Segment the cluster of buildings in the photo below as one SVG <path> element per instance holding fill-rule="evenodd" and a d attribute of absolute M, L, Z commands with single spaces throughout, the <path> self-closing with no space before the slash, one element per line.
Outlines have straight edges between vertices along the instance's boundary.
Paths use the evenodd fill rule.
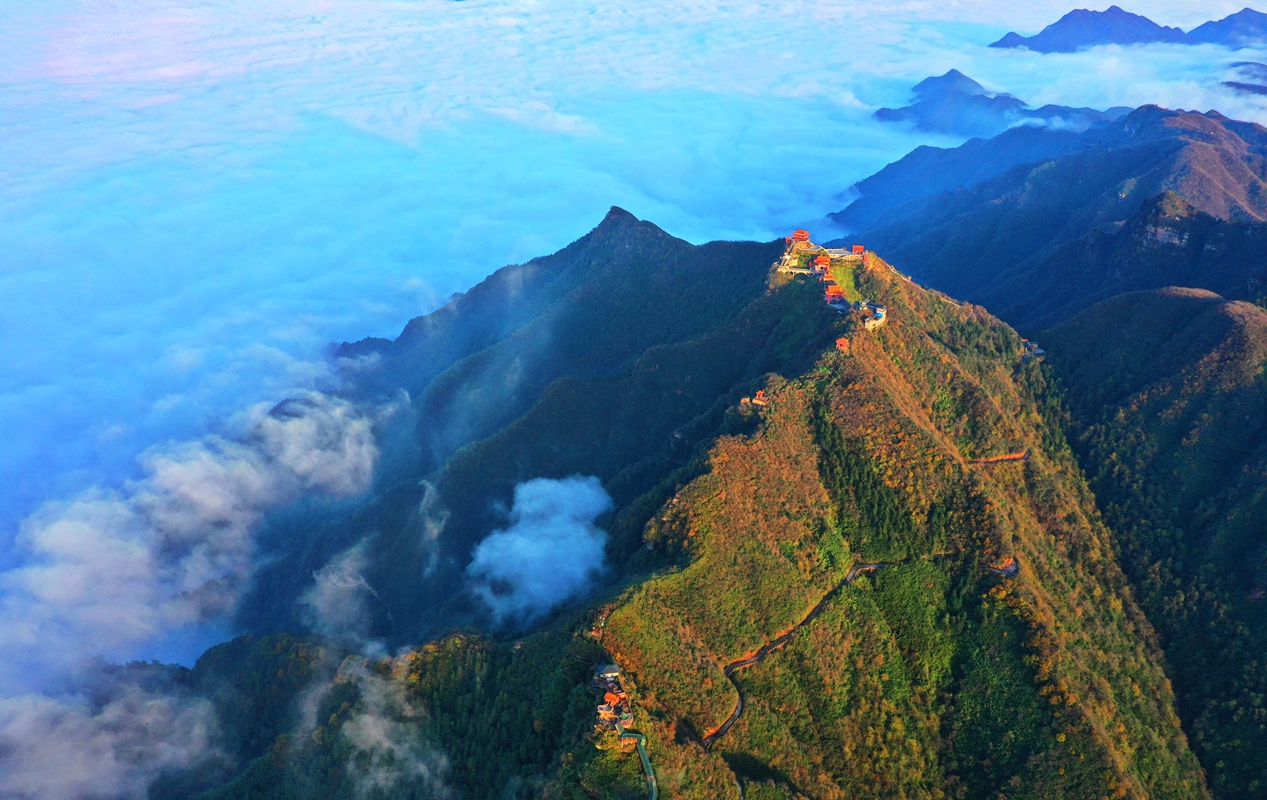
<path fill-rule="evenodd" d="M 828 305 L 842 313 L 855 310 L 861 316 L 863 327 L 870 331 L 887 323 L 887 310 L 885 306 L 864 300 L 852 304 L 845 295 L 844 288 L 838 284 L 831 270 L 833 263 L 840 261 L 850 265 L 862 263 L 866 251 L 864 245 L 854 245 L 848 249 L 837 249 L 827 248 L 811 243 L 809 231 L 798 229 L 785 239 L 787 247 L 780 261 L 775 265 L 780 273 L 815 275 L 825 284 L 824 297 Z"/>
<path fill-rule="evenodd" d="M 620 682 L 620 669 L 617 664 L 602 665 L 596 669 L 592 684 L 594 688 L 602 693 L 602 699 L 597 708 L 597 718 L 596 729 L 622 729 L 632 727 L 634 720 L 630 701 Z"/>
<path fill-rule="evenodd" d="M 1023 337 L 1022 342 L 1023 346 L 1022 359 L 1022 364 L 1031 359 L 1044 355 L 1045 352 L 1037 343 Z"/>
<path fill-rule="evenodd" d="M 873 330 L 882 326 L 886 323 L 888 318 L 887 309 L 884 305 L 868 301 L 860 301 L 853 306 L 859 313 L 861 317 L 864 329 L 869 330 Z"/>

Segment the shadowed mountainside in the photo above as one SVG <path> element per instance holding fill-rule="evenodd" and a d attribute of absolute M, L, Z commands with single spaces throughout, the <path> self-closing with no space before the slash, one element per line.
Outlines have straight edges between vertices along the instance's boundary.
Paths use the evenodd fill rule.
<path fill-rule="evenodd" d="M 905 270 L 943 290 L 987 306 L 1012 323 L 1029 330 L 1038 330 L 1117 292 L 1176 284 L 1206 287 L 1246 298 L 1264 277 L 1258 242 L 1267 210 L 1267 129 L 1255 124 L 1232 121 L 1216 113 L 1172 112 L 1148 105 L 1104 127 L 1076 135 L 1050 131 L 1015 132 L 953 150 L 920 150 L 863 183 L 864 196 L 835 220 L 863 230 L 859 237 L 887 252 Z M 949 174 L 963 175 L 967 184 L 908 200 L 921 170 L 939 173 L 943 164 Z M 1012 164 L 1028 153 L 1037 154 L 1036 160 Z"/>
<path fill-rule="evenodd" d="M 1267 380 L 1267 311 L 1202 290 L 1169 288 L 1157 291 L 1129 293 L 1101 302 L 1047 333 L 1049 352 L 1067 389 L 1070 435 L 1110 526 L 1117 532 L 1122 564 L 1136 586 L 1140 601 L 1159 633 L 1171 667 L 1180 711 L 1193 746 L 1207 769 L 1217 797 L 1267 798 L 1267 766 L 1259 755 L 1267 748 L 1267 662 L 1267 624 L 1261 606 L 1267 599 L 1267 544 L 1261 523 L 1267 511 Z"/>
<path fill-rule="evenodd" d="M 478 618 L 484 607 L 466 592 L 465 572 L 473 546 L 505 523 L 514 487 L 529 478 L 597 475 L 616 502 L 611 553 L 621 556 L 637 546 L 638 532 L 651 507 L 633 502 L 693 463 L 699 449 L 728 424 L 724 411 L 761 376 L 811 361 L 827 308 L 796 303 L 795 292 L 767 293 L 769 270 L 783 245 L 722 242 L 693 246 L 615 208 L 593 232 L 552 256 L 505 268 L 444 308 L 410 323 L 397 341 L 372 340 L 342 347 L 341 355 L 361 358 L 357 379 L 362 399 L 384 398 L 402 405 L 385 436 L 400 453 L 379 476 L 371 498 L 337 514 L 297 511 L 273 520 L 263 542 L 270 557 L 240 617 L 256 633 L 292 629 L 300 619 L 295 600 L 333 557 L 364 540 L 369 563 L 365 574 L 379 602 L 371 634 L 394 641 L 410 641 L 437 627 Z"/>

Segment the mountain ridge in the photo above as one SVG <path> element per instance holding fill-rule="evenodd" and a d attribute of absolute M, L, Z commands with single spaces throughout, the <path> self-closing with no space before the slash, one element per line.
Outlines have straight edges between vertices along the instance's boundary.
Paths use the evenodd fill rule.
<path fill-rule="evenodd" d="M 980 84 L 953 68 L 944 75 L 924 79 L 911 89 L 916 101 L 903 108 L 881 108 L 873 115 L 880 121 L 901 123 L 908 122 L 922 130 L 978 137 L 994 136 L 1016 125 L 1039 125 L 1081 130 L 1111 121 L 1129 112 L 1129 108 L 1111 108 L 1104 111 L 1088 108 L 1074 108 L 1049 104 L 1038 109 L 1030 108 L 1027 103 L 1007 93 L 990 93 Z"/>
<path fill-rule="evenodd" d="M 855 228 L 876 221 L 856 234 L 892 253 L 895 261 L 921 279 L 952 294 L 988 305 L 1014 324 L 1037 330 L 1090 303 L 1090 292 L 1150 288 L 1171 283 L 1201 286 L 1210 274 L 1201 264 L 1234 262 L 1228 253 L 1244 254 L 1236 267 L 1241 280 L 1257 279 L 1260 260 L 1236 245 L 1243 231 L 1257 231 L 1267 213 L 1267 128 L 1231 120 L 1216 113 L 1177 112 L 1147 105 L 1114 122 L 1078 135 L 1037 131 L 1021 136 L 1011 131 L 986 143 L 970 143 L 956 150 L 919 150 L 863 183 L 863 197 L 834 217 L 836 223 Z M 909 199 L 914 174 L 932 169 L 946 176 L 943 186 L 966 175 L 974 184 Z M 1150 276 L 1143 255 L 1177 248 L 1186 273 Z M 1060 283 L 1055 294 L 1035 289 L 1081 263 L 1099 270 L 1093 283 Z M 1122 283 L 1122 267 L 1095 255 L 1115 250 L 1117 260 L 1135 258 L 1137 283 Z M 1194 252 L 1197 230 L 1223 244 Z M 1210 287 L 1230 291 L 1230 282 Z M 1167 205 L 1170 194 L 1182 202 Z M 1032 152 L 1038 160 L 1023 161 Z"/>
<path fill-rule="evenodd" d="M 1187 33 L 1176 27 L 1161 26 L 1144 16 L 1128 12 L 1115 5 L 1102 12 L 1083 9 L 1073 10 L 1035 35 L 1026 37 L 1011 31 L 989 47 L 1007 49 L 1024 48 L 1042 53 L 1072 53 L 1086 47 L 1110 44 L 1128 45 L 1153 43 L 1190 44 L 1212 43 L 1239 48 L 1252 46 L 1267 40 L 1267 16 L 1248 7 L 1221 20 L 1207 22 Z"/>
<path fill-rule="evenodd" d="M 580 281 L 526 291 L 539 312 L 509 337 L 543 317 L 570 319 L 563 303 L 606 312 L 606 276 L 645 275 L 651 299 L 660 274 L 712 328 L 697 336 L 692 319 L 673 340 L 601 369 L 565 348 L 558 375 L 516 421 L 452 451 L 425 482 L 387 486 L 373 502 L 306 532 L 309 563 L 318 565 L 369 529 L 360 576 L 385 613 L 369 633 L 394 636 L 397 656 L 366 656 L 335 642 L 269 635 L 235 641 L 208 653 L 184 680 L 215 702 L 242 764 L 169 780 L 155 800 L 179 796 L 202 779 L 207 800 L 356 795 L 366 752 L 357 735 L 375 714 L 405 725 L 433 775 L 471 799 L 645 797 L 647 781 L 615 732 L 594 725 L 593 665 L 614 660 L 664 798 L 961 796 L 1068 797 L 1208 797 L 1201 769 L 1184 738 L 1154 636 L 1114 561 L 1113 533 L 1101 524 L 1060 430 L 1044 414 L 1052 387 L 1016 332 L 981 308 L 924 289 L 871 253 L 834 257 L 833 278 L 886 309 L 884 326 L 864 328 L 860 311 L 829 306 L 815 276 L 778 272 L 772 255 L 814 256 L 813 243 L 689 246 L 635 220 L 616 218 L 605 232 L 534 266 L 533 281 Z M 617 507 L 605 523 L 613 565 L 592 601 L 580 597 L 526 628 L 498 629 L 458 584 L 413 608 L 419 573 L 438 575 L 505 518 L 497 503 L 519 480 L 579 473 L 599 475 Z M 436 559 L 429 559 L 417 522 L 429 502 L 447 505 Z M 736 283 L 693 303 L 689 287 L 714 286 L 720 273 L 753 283 L 734 315 Z M 781 638 L 779 649 L 726 681 L 724 665 Z M 710 750 L 698 743 L 734 713 L 735 684 L 742 688 L 744 707 Z M 497 286 L 456 303 L 505 302 Z M 417 797 L 442 797 L 430 779 L 409 784 Z M 598 336 L 580 339 L 583 349 L 610 353 Z M 439 626 L 394 625 L 418 613 Z M 746 254 L 747 261 L 712 263 L 718 253 Z M 251 697 L 262 690 L 272 699 L 254 712 Z M 660 334 L 675 327 L 653 314 Z M 468 308 L 441 319 L 452 326 Z"/>

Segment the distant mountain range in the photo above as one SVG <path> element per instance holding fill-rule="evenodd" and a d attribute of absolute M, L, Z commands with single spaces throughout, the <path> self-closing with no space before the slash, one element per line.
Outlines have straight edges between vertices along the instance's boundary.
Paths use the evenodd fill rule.
<path fill-rule="evenodd" d="M 1267 276 L 1267 129 L 1218 115 L 1178 112 L 1147 106 L 1107 125 L 1078 134 L 1044 129 L 1013 129 L 988 142 L 972 142 L 954 149 L 921 148 L 855 187 L 862 196 L 832 220 L 857 232 L 868 245 L 884 250 L 903 269 L 945 291 L 986 306 L 1022 329 L 1039 330 L 1118 292 L 1177 284 L 1213 290 L 1232 298 L 1249 298 Z"/>
<path fill-rule="evenodd" d="M 924 79 L 912 89 L 916 101 L 903 108 L 880 108 L 875 115 L 878 120 L 890 122 L 907 122 L 922 130 L 974 137 L 990 137 L 1018 124 L 1055 125 L 1065 129 L 1084 130 L 1094 125 L 1112 121 L 1130 112 L 1131 108 L 1121 107 L 1100 111 L 1096 109 L 1049 105 L 1036 109 L 1030 108 L 1027 103 L 1007 93 L 990 93 L 982 85 L 957 70 L 953 69 L 943 75 Z"/>
<path fill-rule="evenodd" d="M 1267 95 L 1267 64 L 1255 62 L 1238 62 L 1231 65 L 1236 71 L 1238 80 L 1223 81 L 1223 86 L 1230 88 L 1241 94 Z"/>
<path fill-rule="evenodd" d="M 1267 15 L 1248 8 L 1220 20 L 1207 22 L 1186 33 L 1179 28 L 1162 26 L 1141 15 L 1130 13 L 1115 5 L 1103 12 L 1080 9 L 1072 11 L 1034 36 L 1027 37 L 1011 32 L 989 46 L 997 48 L 1023 48 L 1042 53 L 1070 53 L 1086 47 L 1109 44 L 1123 45 L 1153 43 L 1197 44 L 1213 43 L 1238 49 L 1267 41 Z"/>

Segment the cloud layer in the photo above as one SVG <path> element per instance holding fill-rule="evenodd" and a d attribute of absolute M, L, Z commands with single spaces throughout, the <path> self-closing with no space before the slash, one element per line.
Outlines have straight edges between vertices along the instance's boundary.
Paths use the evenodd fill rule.
<path fill-rule="evenodd" d="M 345 401 L 314 393 L 267 410 L 257 408 L 243 434 L 234 440 L 217 436 L 151 449 L 143 457 L 145 476 L 115 493 L 96 489 L 68 502 L 51 504 L 25 523 L 19 542 L 27 557 L 26 564 L 0 575 L 0 679 L 0 689 L 36 664 L 65 669 L 93 656 L 121 657 L 132 647 L 167 632 L 229 614 L 253 569 L 255 527 L 264 513 L 311 491 L 338 497 L 357 494 L 369 487 L 377 454 L 371 421 Z"/>
<path fill-rule="evenodd" d="M 508 0 L 140 0 L 128 3 L 51 0 L 0 7 L 0 117 L 6 121 L 0 152 L 0 290 L 7 301 L 0 332 L 8 367 L 0 378 L 0 541 L 45 500 L 137 476 L 133 458 L 158 440 L 194 438 L 243 405 L 276 400 L 296 388 L 323 388 L 331 377 L 318 352 L 327 341 L 396 333 L 404 322 L 497 267 L 564 246 L 618 204 L 688 238 L 771 237 L 837 209 L 847 186 L 918 144 L 954 142 L 873 124 L 874 107 L 903 105 L 912 82 L 952 67 L 1037 103 L 1110 105 L 1152 102 L 1262 116 L 1255 106 L 1216 87 L 1223 62 L 1255 57 L 1211 48 L 1125 48 L 1053 57 L 986 49 L 1005 29 L 1033 32 L 1068 10 L 1061 2 L 758 2 L 749 4 Z M 1165 24 L 1191 25 L 1236 9 L 1234 3 L 1158 1 L 1137 9 Z"/>
<path fill-rule="evenodd" d="M 475 549 L 467 572 L 476 582 L 476 590 L 500 619 L 533 618 L 588 590 L 603 565 L 607 535 L 593 524 L 598 517 L 612 508 L 612 500 L 596 477 L 576 476 L 560 480 L 540 478 L 516 486 L 510 528 L 491 533 Z"/>
<path fill-rule="evenodd" d="M 151 693 L 132 687 L 96 708 L 84 700 L 69 700 L 32 695 L 0 699 L 0 796 L 17 800 L 73 800 L 81 798 L 145 800 L 151 782 L 163 772 L 186 768 L 214 755 L 215 719 L 208 702 L 183 698 L 171 693 Z"/>

